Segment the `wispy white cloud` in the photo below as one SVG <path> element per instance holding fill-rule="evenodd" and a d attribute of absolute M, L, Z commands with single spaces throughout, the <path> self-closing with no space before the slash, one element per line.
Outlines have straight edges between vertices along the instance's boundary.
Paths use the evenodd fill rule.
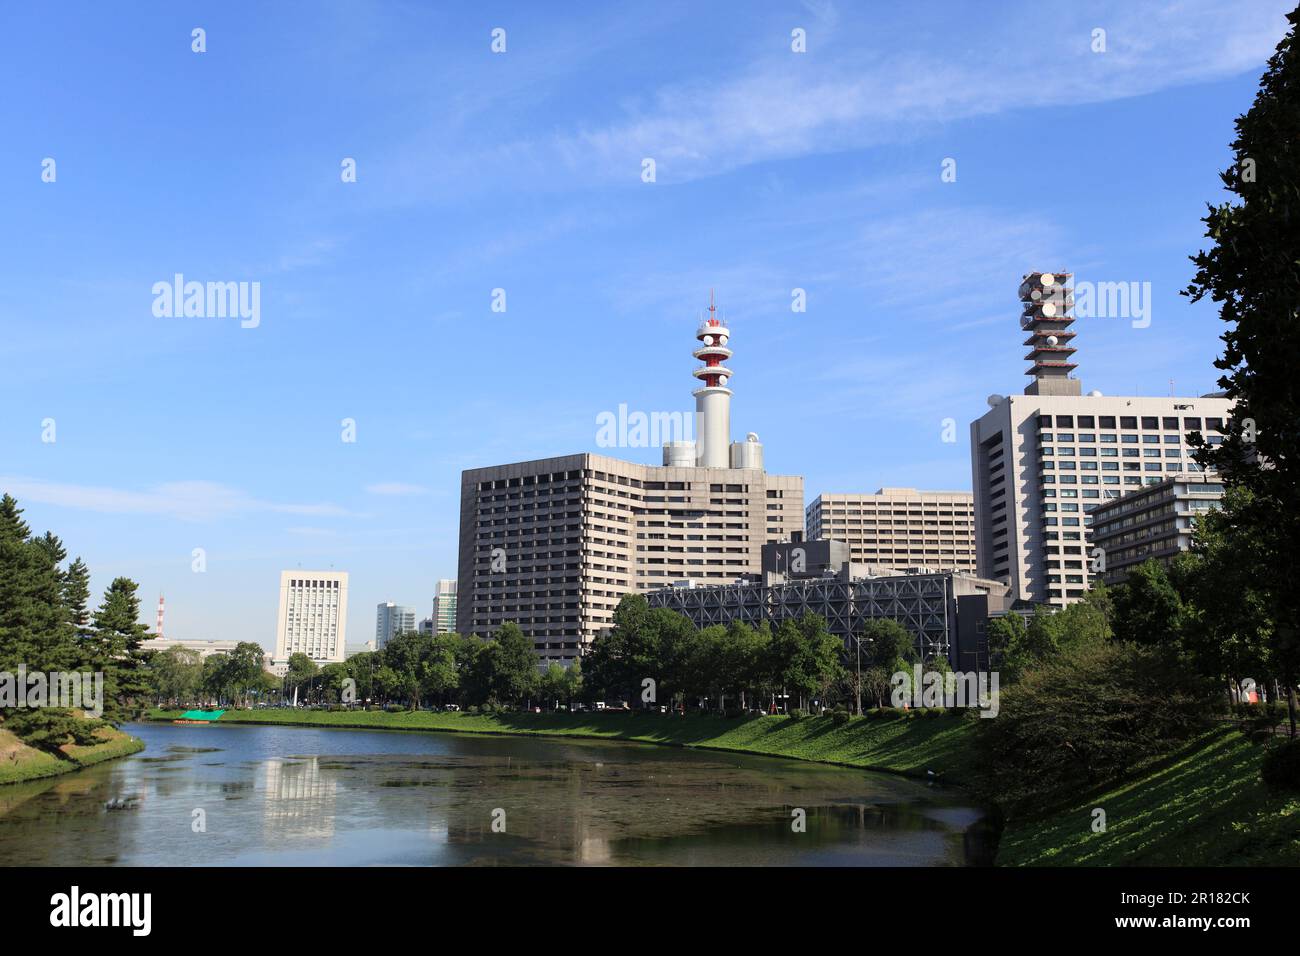
<path fill-rule="evenodd" d="M 110 514 L 140 514 L 157 515 L 191 521 L 210 521 L 215 519 L 266 512 L 319 517 L 348 517 L 354 513 L 336 505 L 271 502 L 258 499 L 230 486 L 208 481 L 187 481 L 163 483 L 141 490 L 55 482 L 16 476 L 0 476 L 0 488 L 22 501 Z"/>
<path fill-rule="evenodd" d="M 566 132 L 532 148 L 553 150 L 576 173 L 626 179 L 639 169 L 643 157 L 655 158 L 659 182 L 687 181 L 758 162 L 861 147 L 903 139 L 917 129 L 981 115 L 1121 99 L 1260 69 L 1287 28 L 1282 15 L 1289 4 L 1276 0 L 1223 4 L 1204 0 L 1161 5 L 1114 5 L 1081 11 L 1066 7 L 994 25 L 997 31 L 970 38 L 965 52 L 896 53 L 883 46 L 875 48 L 837 46 L 823 55 L 767 57 L 739 76 L 660 87 L 646 108 L 625 107 L 625 116 L 597 126 Z M 1108 32 L 1105 53 L 1092 52 L 1092 29 L 1100 26 Z M 1041 127 L 1049 133 L 1056 125 L 1045 120 Z"/>
<path fill-rule="evenodd" d="M 327 261 L 340 245 L 340 241 L 335 237 L 323 236 L 307 240 L 291 247 L 285 252 L 281 254 L 270 271 L 284 273 L 317 266 Z"/>
<path fill-rule="evenodd" d="M 366 486 L 365 491 L 371 494 L 383 496 L 409 496 L 426 495 L 432 493 L 429 488 L 420 485 L 393 481 L 370 484 Z"/>

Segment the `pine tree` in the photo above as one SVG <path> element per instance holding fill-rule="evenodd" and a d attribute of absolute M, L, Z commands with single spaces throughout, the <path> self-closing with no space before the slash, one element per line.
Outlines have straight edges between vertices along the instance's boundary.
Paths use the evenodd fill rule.
<path fill-rule="evenodd" d="M 88 606 L 90 597 L 90 571 L 81 558 L 77 557 L 63 574 L 62 591 L 63 604 L 70 622 L 76 630 L 78 641 L 85 640 L 90 623 L 90 614 Z"/>
<path fill-rule="evenodd" d="M 140 608 L 136 583 L 125 577 L 117 577 L 106 591 L 102 602 L 94 616 L 94 664 L 104 672 L 105 719 L 115 723 L 135 715 L 149 691 L 148 676 L 144 666 L 150 653 L 141 649 L 148 635 L 146 626 L 138 622 Z"/>
<path fill-rule="evenodd" d="M 69 669 L 76 660 L 62 605 L 60 561 L 64 553 L 58 539 L 48 533 L 42 538 L 33 540 L 15 499 L 6 494 L 0 501 L 0 666 L 0 670 L 15 671 L 20 664 L 30 671 L 49 671 Z"/>

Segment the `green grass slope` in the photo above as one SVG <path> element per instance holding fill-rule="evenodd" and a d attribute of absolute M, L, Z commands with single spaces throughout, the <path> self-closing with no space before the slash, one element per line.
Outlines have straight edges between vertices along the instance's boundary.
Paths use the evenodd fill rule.
<path fill-rule="evenodd" d="M 61 774 L 134 753 L 144 749 L 143 741 L 112 728 L 104 728 L 97 733 L 103 743 L 88 746 L 66 745 L 61 749 L 67 757 L 63 758 L 25 745 L 9 731 L 0 728 L 0 785 L 39 779 Z"/>
<path fill-rule="evenodd" d="M 587 737 L 762 754 L 923 776 L 930 770 L 953 783 L 972 772 L 970 743 L 974 721 L 954 715 L 918 715 L 902 719 L 856 718 L 838 726 L 828 717 L 793 719 L 782 716 L 738 718 L 602 712 L 578 714 L 539 714 L 517 713 L 478 715 L 456 713 L 359 711 L 248 710 L 227 712 L 219 722 L 421 731 Z M 180 711 L 151 711 L 151 719 L 173 720 Z"/>
<path fill-rule="evenodd" d="M 1064 866 L 1300 865 L 1300 795 L 1275 793 L 1264 786 L 1258 773 L 1266 746 L 1250 743 L 1236 730 L 1225 726 L 1201 735 L 1174 754 L 1138 771 L 1128 782 L 1108 787 L 1064 809 L 1041 817 L 1007 820 L 996 861 L 999 865 Z M 1106 831 L 1100 834 L 1092 830 L 1094 808 L 1106 811 Z"/>

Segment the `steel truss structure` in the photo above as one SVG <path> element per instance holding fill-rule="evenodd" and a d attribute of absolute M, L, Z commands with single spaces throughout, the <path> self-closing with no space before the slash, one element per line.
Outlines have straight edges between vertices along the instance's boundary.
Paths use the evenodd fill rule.
<path fill-rule="evenodd" d="M 868 621 L 880 618 L 894 619 L 918 637 L 918 649 L 926 660 L 935 655 L 947 656 L 955 638 L 956 617 L 953 575 L 949 573 L 846 579 L 836 577 L 799 579 L 771 586 L 754 583 L 738 583 L 706 587 L 669 587 L 646 594 L 649 606 L 667 608 L 686 615 L 698 628 L 740 621 L 756 627 L 765 622 L 774 626 L 787 619 L 797 619 L 810 612 L 826 619 L 829 631 L 848 643 L 855 636 L 860 637 Z"/>

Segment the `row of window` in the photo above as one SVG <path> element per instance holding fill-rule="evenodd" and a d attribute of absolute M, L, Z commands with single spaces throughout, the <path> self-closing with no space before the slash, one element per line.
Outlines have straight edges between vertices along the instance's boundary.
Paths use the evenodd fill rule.
<path fill-rule="evenodd" d="M 1039 428 L 1064 428 L 1137 429 L 1180 429 L 1179 416 L 1143 416 L 1041 415 L 1038 420 Z M 1224 432 L 1224 419 L 1216 417 L 1204 418 L 1204 430 L 1201 417 L 1183 417 L 1181 427 L 1188 431 L 1213 431 Z"/>

